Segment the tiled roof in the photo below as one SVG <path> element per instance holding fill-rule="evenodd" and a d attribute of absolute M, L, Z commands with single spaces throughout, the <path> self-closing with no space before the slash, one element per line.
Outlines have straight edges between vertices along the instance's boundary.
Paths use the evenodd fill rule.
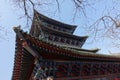
<path fill-rule="evenodd" d="M 39 19 L 41 19 L 47 22 L 47 23 L 51 23 L 51 24 L 63 27 L 70 29 L 72 29 L 74 31 L 76 29 L 76 25 L 72 25 L 66 24 L 56 20 L 52 19 L 41 14 L 35 10 L 34 11 L 34 15 L 38 14 L 36 15 L 38 15 Z"/>
<path fill-rule="evenodd" d="M 91 51 L 90 53 L 89 51 L 82 49 L 84 50 L 80 49 L 82 50 L 78 49 L 76 49 L 72 48 L 74 49 L 67 48 L 60 46 L 59 46 L 55 44 L 53 44 L 49 42 L 44 40 L 40 40 L 34 37 L 33 37 L 30 35 L 23 32 L 20 33 L 28 40 L 28 41 L 31 45 L 35 45 L 32 47 L 36 47 L 36 49 L 39 48 L 39 49 L 43 49 L 49 52 L 50 51 L 58 55 L 64 55 L 62 56 L 67 55 L 69 58 L 69 56 L 75 58 L 79 59 L 83 57 L 91 59 L 94 58 L 95 59 L 106 60 L 110 59 L 111 60 L 115 60 L 113 59 L 117 60 L 118 58 L 118 61 L 120 57 L 118 56 L 105 55 L 101 54 L 95 54 L 95 53 Z"/>
<path fill-rule="evenodd" d="M 67 38 L 67 37 L 72 39 L 72 38 L 80 40 L 85 40 L 85 42 L 88 37 L 89 36 L 78 36 L 71 34 L 67 34 L 69 33 L 59 31 L 54 29 L 52 29 L 48 27 L 44 27 L 46 26 L 42 27 L 42 30 L 46 32 L 55 34 L 59 35 L 64 36 Z"/>
<path fill-rule="evenodd" d="M 14 67 L 13 71 L 12 80 L 29 80 L 30 77 L 34 66 L 34 62 L 35 56 L 30 53 L 30 51 L 28 51 L 25 47 L 26 45 L 24 44 L 23 46 L 23 43 L 27 43 L 31 48 L 32 49 L 39 53 L 41 57 L 42 56 L 45 59 L 58 60 L 63 61 L 61 60 L 66 61 L 89 61 L 93 62 L 91 61 L 102 62 L 120 62 L 120 57 L 118 56 L 112 56 L 108 55 L 96 54 L 95 53 L 82 50 L 78 50 L 67 48 L 61 47 L 63 46 L 58 46 L 55 44 L 53 44 L 44 40 L 40 40 L 26 33 L 25 33 L 22 31 L 16 28 L 15 31 L 17 36 L 16 37 L 16 49 L 15 54 Z"/>

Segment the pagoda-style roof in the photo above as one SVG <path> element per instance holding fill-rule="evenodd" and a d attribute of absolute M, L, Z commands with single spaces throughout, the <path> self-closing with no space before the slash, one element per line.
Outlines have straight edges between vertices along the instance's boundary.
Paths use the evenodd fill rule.
<path fill-rule="evenodd" d="M 67 47 L 69 48 L 62 46 L 64 47 L 60 46 L 56 45 L 58 44 L 53 44 L 49 42 L 47 42 L 47 41 L 43 39 L 44 40 L 41 40 L 30 35 L 21 31 L 20 32 L 21 36 L 20 34 L 20 37 L 25 39 L 23 40 L 27 40 L 28 43 L 36 49 L 34 50 L 38 50 L 43 48 L 45 50 L 49 52 L 49 49 L 51 51 L 49 54 L 53 54 L 51 52 L 52 52 L 56 54 L 57 55 L 59 55 L 71 57 L 70 59 L 69 57 L 69 60 L 73 58 L 74 59 L 78 60 L 79 61 L 83 56 L 87 58 L 88 59 L 104 60 L 108 61 L 107 60 L 113 61 L 111 60 L 120 60 L 120 57 L 118 56 L 112 56 L 114 55 L 110 56 L 112 55 L 98 54 L 93 53 L 97 51 L 98 50 L 93 50 L 81 49 L 73 48 Z M 21 37 L 22 35 L 23 37 Z M 24 39 L 20 39 L 22 40 Z M 44 57 L 46 57 L 45 55 Z M 16 29 L 17 31 L 17 28 Z M 38 52 L 39 54 L 39 51 Z"/>
<path fill-rule="evenodd" d="M 41 14 L 35 10 L 34 9 L 34 18 L 36 18 L 35 16 L 37 16 L 37 19 L 38 18 L 42 21 L 47 23 L 50 24 L 61 27 L 62 29 L 62 27 L 67 29 L 71 30 L 71 33 L 73 33 L 77 26 L 76 25 L 72 25 L 61 22 L 54 19 L 48 17 Z"/>
<path fill-rule="evenodd" d="M 38 80 L 36 76 L 37 74 L 41 75 L 43 74 L 39 74 L 38 70 L 39 71 L 42 69 L 47 70 L 46 74 L 51 74 L 46 76 L 48 77 L 48 76 L 52 75 L 54 78 L 55 76 L 55 80 L 68 80 L 87 79 L 91 79 L 92 77 L 96 78 L 97 77 L 103 77 L 110 76 L 107 74 L 110 74 L 112 76 L 118 76 L 120 71 L 119 67 L 120 65 L 120 57 L 118 56 L 101 54 L 95 53 L 100 49 L 95 49 L 91 50 L 83 49 L 81 48 L 88 36 L 79 36 L 73 35 L 74 29 L 75 31 L 76 26 L 67 24 L 54 20 L 43 15 L 35 11 L 32 26 L 29 34 L 21 30 L 20 27 L 14 27 L 14 30 L 16 34 L 16 45 L 15 52 L 14 67 L 13 71 L 12 80 Z M 97 75 L 96 73 L 97 71 Z M 67 76 L 66 74 L 67 72 Z"/>
<path fill-rule="evenodd" d="M 73 46 L 77 45 L 76 46 L 82 47 L 82 46 L 85 42 L 88 37 L 89 36 L 79 36 L 73 35 L 73 33 L 76 27 L 72 25 L 65 24 L 61 22 L 54 20 L 45 16 L 41 14 L 36 11 L 34 11 L 34 16 L 32 26 L 30 32 L 31 35 L 35 37 L 40 37 L 38 36 L 46 37 L 45 35 L 47 35 L 47 37 L 50 36 L 51 35 L 53 37 L 59 37 L 61 40 L 61 38 L 65 41 L 67 40 L 66 45 L 67 44 L 69 44 L 69 45 Z M 71 43 L 70 44 L 69 43 L 70 40 Z M 61 43 L 60 40 L 59 42 Z M 65 43 L 65 42 L 61 42 L 64 43 Z M 52 28 L 51 26 L 52 24 Z M 65 38 L 66 40 L 64 40 Z M 65 28 L 67 29 L 64 29 Z M 53 41 L 54 43 L 54 40 Z"/>
<path fill-rule="evenodd" d="M 78 36 L 69 34 L 65 32 L 60 32 L 62 31 L 55 30 L 51 28 L 47 27 L 43 26 L 45 27 L 42 27 L 42 31 L 45 33 L 49 34 L 50 36 L 50 34 L 53 35 L 60 36 L 61 37 L 70 39 L 75 40 L 81 42 L 78 46 L 78 47 L 82 47 L 88 37 L 89 36 Z M 75 45 L 70 45 L 73 46 Z M 53 40 L 53 42 L 54 42 L 54 41 Z M 59 44 L 59 43 L 58 42 L 58 44 Z M 62 44 L 61 43 L 61 45 L 62 45 Z"/>
<path fill-rule="evenodd" d="M 65 32 L 63 32 L 56 30 L 53 29 L 48 27 L 42 27 L 42 30 L 45 32 L 52 34 L 60 35 L 67 38 L 68 37 L 69 38 L 73 38 L 78 40 L 82 40 L 82 38 L 85 42 L 88 37 L 89 36 L 78 36 L 69 34 Z"/>
<path fill-rule="evenodd" d="M 14 67 L 13 71 L 12 80 L 29 80 L 31 76 L 32 71 L 34 67 L 35 58 L 36 59 L 41 59 L 41 58 L 49 60 L 58 61 L 68 61 L 66 62 L 73 61 L 81 61 L 88 62 L 92 61 L 99 62 L 120 62 L 120 58 L 119 56 L 115 56 L 99 54 L 95 54 L 95 52 L 93 51 L 78 49 L 76 49 L 72 48 L 74 49 L 67 48 L 50 43 L 44 40 L 41 40 L 30 35 L 24 32 L 18 28 L 14 28 L 14 29 L 16 33 L 16 50 L 15 54 Z"/>

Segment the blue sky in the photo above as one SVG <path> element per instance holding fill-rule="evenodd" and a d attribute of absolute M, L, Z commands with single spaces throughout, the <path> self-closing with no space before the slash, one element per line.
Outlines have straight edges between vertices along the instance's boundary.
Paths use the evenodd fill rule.
<path fill-rule="evenodd" d="M 20 26 L 25 27 L 25 23 L 24 25 L 25 20 L 23 19 L 19 19 L 19 17 L 23 15 L 22 14 L 20 15 L 20 10 L 16 10 L 18 9 L 14 8 L 13 3 L 9 3 L 11 2 L 5 0 L 1 0 L 0 3 L 0 23 L 4 28 L 3 27 L 1 32 L 0 30 L 0 37 L 1 35 L 0 44 L 0 48 L 1 52 L 0 61 L 1 64 L 0 69 L 0 80 L 10 80 L 12 75 L 12 73 L 14 62 L 15 46 L 15 34 L 13 30 L 12 29 L 13 25 L 14 26 L 22 25 Z M 71 10 L 69 5 L 63 4 L 61 5 L 66 7 L 62 7 L 61 10 L 60 14 L 53 14 L 54 12 L 55 11 L 51 9 L 55 7 L 54 5 L 50 10 L 52 11 L 44 11 L 47 9 L 42 9 L 44 8 L 42 6 L 40 12 L 48 16 L 63 22 L 71 24 L 75 24 L 79 26 L 78 27 L 75 32 L 74 34 L 77 35 L 90 35 L 82 28 L 82 24 L 85 24 L 86 21 L 88 23 L 87 19 L 78 19 L 83 17 L 81 16 L 77 17 L 73 23 L 72 17 L 73 18 L 71 15 L 74 14 L 69 10 Z M 109 39 L 105 39 L 100 41 L 96 41 L 92 43 L 89 43 L 90 38 L 84 46 L 84 48 L 99 48 L 102 50 L 98 53 L 101 53 L 108 54 L 108 51 L 115 52 L 120 52 L 119 48 L 113 48 L 113 46 L 111 44 L 111 40 Z M 87 17 L 92 20 L 96 20 L 93 18 L 95 18 L 99 17 L 104 7 L 100 7 L 101 4 L 104 4 L 102 3 L 98 4 L 96 4 L 97 8 L 96 10 L 100 9 L 95 14 L 91 14 L 95 11 L 94 10 L 90 8 L 90 11 L 85 11 L 91 16 Z M 70 2 L 69 4 L 71 4 Z M 109 4 L 111 4 L 110 2 Z M 50 8 L 46 8 L 48 9 Z M 23 29 L 25 29 L 24 27 Z M 27 29 L 29 29 L 28 27 Z M 73 10 L 74 12 L 74 9 Z M 5 32 L 7 33 L 4 33 Z M 91 35 L 90 36 L 91 38 Z"/>

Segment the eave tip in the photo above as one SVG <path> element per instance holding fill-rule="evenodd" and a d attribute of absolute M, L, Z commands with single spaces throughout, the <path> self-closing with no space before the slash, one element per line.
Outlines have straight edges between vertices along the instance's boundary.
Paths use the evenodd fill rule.
<path fill-rule="evenodd" d="M 20 25 L 16 27 L 15 25 L 13 28 L 13 30 L 17 33 L 19 30 L 20 32 Z"/>

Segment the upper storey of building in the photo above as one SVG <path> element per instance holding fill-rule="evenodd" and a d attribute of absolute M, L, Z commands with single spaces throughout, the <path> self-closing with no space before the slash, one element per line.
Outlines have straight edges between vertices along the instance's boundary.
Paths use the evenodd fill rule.
<path fill-rule="evenodd" d="M 82 47 L 82 46 L 86 40 L 88 36 L 79 36 L 73 35 L 74 30 L 75 32 L 76 26 L 63 23 L 53 19 L 47 17 L 41 14 L 36 11 L 34 11 L 34 14 L 32 26 L 30 32 L 31 35 L 35 37 L 38 37 L 39 39 L 43 39 L 53 43 L 57 44 L 61 46 L 61 45 L 63 46 L 76 47 L 80 47 L 78 48 Z"/>
<path fill-rule="evenodd" d="M 72 34 L 73 34 L 73 33 L 75 30 L 77 26 L 75 25 L 71 25 L 63 23 L 58 21 L 45 16 L 41 14 L 36 11 L 34 11 L 34 19 L 39 18 L 39 22 L 40 22 L 48 27 L 50 27 L 57 30 L 64 32 L 66 32 Z"/>

